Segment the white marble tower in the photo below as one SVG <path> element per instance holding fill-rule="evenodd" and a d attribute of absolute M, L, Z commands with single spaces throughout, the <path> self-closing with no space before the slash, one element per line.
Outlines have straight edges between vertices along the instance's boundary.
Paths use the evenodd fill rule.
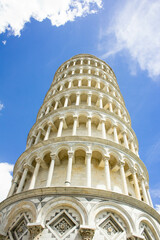
<path fill-rule="evenodd" d="M 92 55 L 86 54 L 81 54 L 73 57 L 61 65 L 55 74 L 52 84 L 38 113 L 36 122 L 31 129 L 28 135 L 26 149 L 15 163 L 12 185 L 7 198 L 0 205 L 0 239 L 23 240 L 35 239 L 44 240 L 93 240 L 136 240 L 140 239 L 151 240 L 160 240 L 160 216 L 153 208 L 149 190 L 149 182 L 147 169 L 138 154 L 138 142 L 135 134 L 131 126 L 131 121 L 113 71 L 105 62 Z"/>

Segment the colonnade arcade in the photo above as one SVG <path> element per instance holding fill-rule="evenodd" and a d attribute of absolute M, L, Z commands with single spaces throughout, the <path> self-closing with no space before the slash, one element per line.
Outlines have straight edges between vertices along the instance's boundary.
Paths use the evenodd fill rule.
<path fill-rule="evenodd" d="M 97 77 L 93 77 L 79 76 L 77 77 L 73 76 L 63 80 L 59 83 L 54 83 L 54 84 L 49 90 L 44 100 L 45 101 L 52 96 L 59 92 L 63 91 L 67 89 L 74 88 L 86 87 L 94 89 L 100 90 L 105 93 L 107 92 L 109 95 L 117 99 L 122 104 L 124 104 L 123 98 L 120 93 L 118 89 L 109 82 L 108 82 Z"/>
<path fill-rule="evenodd" d="M 38 115 L 39 117 L 38 116 L 39 119 L 43 117 L 45 115 L 49 113 L 54 113 L 54 111 L 60 108 L 64 108 L 70 106 L 81 106 L 96 107 L 107 112 L 109 111 L 125 121 L 125 123 L 130 123 L 130 122 L 127 111 L 126 110 L 123 106 L 113 99 L 106 95 L 101 93 L 98 94 L 95 90 L 90 92 L 86 90 L 82 89 L 78 91 L 73 90 L 64 94 L 60 94 L 47 102 L 40 111 Z"/>
<path fill-rule="evenodd" d="M 30 132 L 28 139 L 27 148 L 31 147 L 34 144 L 36 144 L 41 141 L 48 140 L 49 138 L 69 136 L 83 136 L 96 137 L 109 140 L 121 145 L 130 150 L 138 156 L 138 147 L 136 141 L 135 142 L 136 137 L 132 129 L 127 128 L 121 121 L 118 121 L 109 115 L 105 115 L 97 114 L 95 110 L 95 116 L 92 109 L 92 113 L 88 113 L 85 108 L 85 110 L 78 110 L 76 114 L 76 112 L 72 113 L 72 110 L 64 112 L 60 114 L 54 115 L 54 118 L 49 117 L 40 122 L 37 126 L 34 126 Z"/>
<path fill-rule="evenodd" d="M 106 153 L 90 147 L 88 148 L 68 147 L 62 149 L 60 148 L 57 152 L 53 151 L 44 152 L 41 156 L 37 153 L 25 160 L 23 164 L 23 168 L 15 175 L 9 195 L 10 196 L 15 193 L 18 193 L 22 191 L 39 187 L 64 186 L 78 186 L 91 187 L 109 190 L 132 196 L 147 203 L 147 204 L 152 205 L 146 177 L 141 169 L 133 162 L 132 162 L 123 155 L 106 150 Z M 99 175 L 99 182 L 96 181 L 96 175 Z"/>

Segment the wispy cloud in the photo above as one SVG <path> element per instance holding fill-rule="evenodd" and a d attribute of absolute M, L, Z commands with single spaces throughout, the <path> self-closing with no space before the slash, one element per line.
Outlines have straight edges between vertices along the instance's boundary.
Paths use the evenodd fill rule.
<path fill-rule="evenodd" d="M 150 77 L 152 77 L 155 81 L 160 74 L 160 33 L 159 29 L 160 23 L 160 0 L 149 1 L 151 0 L 133 0 L 131 1 L 125 0 L 123 1 L 118 1 L 122 3 L 117 6 L 117 11 L 114 9 L 110 23 L 108 27 L 106 27 L 106 32 L 104 29 L 104 34 L 100 34 L 101 38 L 99 43 L 102 43 L 102 49 L 104 46 L 106 50 L 104 55 L 102 56 L 104 59 L 121 51 L 128 52 L 133 62 L 133 61 L 137 62 L 142 70 L 147 70 Z"/>
<path fill-rule="evenodd" d="M 85 16 L 86 14 L 95 13 L 98 9 L 102 7 L 102 0 L 60 0 L 56 1 L 50 0 L 40 0 L 42 1 L 36 0 L 32 1 L 24 0 L 0 0 L 0 33 L 3 33 L 7 30 L 12 34 L 16 36 L 20 36 L 20 32 L 24 27 L 25 23 L 30 21 L 31 17 L 35 19 L 40 22 L 47 18 L 51 21 L 52 25 L 59 26 L 64 24 L 68 21 L 74 21 L 76 17 Z"/>
<path fill-rule="evenodd" d="M 3 45 L 6 45 L 6 42 L 8 41 L 4 40 L 2 41 Z"/>
<path fill-rule="evenodd" d="M 4 103 L 3 105 L 0 101 L 0 112 L 4 107 Z"/>
<path fill-rule="evenodd" d="M 10 188 L 11 184 L 12 176 L 11 174 L 13 170 L 13 165 L 12 165 L 8 163 L 4 162 L 5 163 L 0 163 L 0 202 L 6 198 Z"/>

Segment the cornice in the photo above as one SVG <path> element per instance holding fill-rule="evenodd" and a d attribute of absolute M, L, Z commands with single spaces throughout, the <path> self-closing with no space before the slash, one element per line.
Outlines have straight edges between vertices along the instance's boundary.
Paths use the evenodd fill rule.
<path fill-rule="evenodd" d="M 39 188 L 22 192 L 18 194 L 16 194 L 6 199 L 0 203 L 0 211 L 4 209 L 6 207 L 16 202 L 21 201 L 25 199 L 28 200 L 31 198 L 33 198 L 44 195 L 45 196 L 49 195 L 50 196 L 63 196 L 82 197 L 91 197 L 96 199 L 100 199 L 104 201 L 108 201 L 110 200 L 123 205 L 125 204 L 131 207 L 133 207 L 142 211 L 148 214 L 154 218 L 159 224 L 160 222 L 160 216 L 158 212 L 153 208 L 147 204 L 130 196 L 110 191 L 102 190 L 93 188 L 73 187 L 50 187 L 46 188 Z"/>

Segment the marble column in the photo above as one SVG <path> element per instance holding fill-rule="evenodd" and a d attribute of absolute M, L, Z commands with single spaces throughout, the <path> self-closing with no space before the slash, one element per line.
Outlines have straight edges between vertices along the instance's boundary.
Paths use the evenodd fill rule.
<path fill-rule="evenodd" d="M 86 169 L 87 183 L 86 182 L 87 186 L 87 187 L 91 187 L 91 159 L 92 153 L 88 152 L 86 152 Z"/>
<path fill-rule="evenodd" d="M 91 101 L 92 93 L 88 93 L 88 106 L 91 106 Z"/>
<path fill-rule="evenodd" d="M 132 169 L 133 181 L 134 181 L 135 193 L 138 200 L 141 200 L 140 190 L 137 178 L 136 169 Z"/>
<path fill-rule="evenodd" d="M 36 136 L 35 144 L 37 144 L 39 142 L 42 131 L 41 127 L 38 131 L 37 138 Z"/>
<path fill-rule="evenodd" d="M 50 154 L 51 160 L 49 169 L 48 173 L 47 184 L 46 182 L 46 187 L 50 187 L 51 185 L 53 175 L 55 162 L 56 156 L 55 154 Z"/>
<path fill-rule="evenodd" d="M 35 136 L 32 136 L 30 140 L 28 148 L 32 146 L 33 144 L 33 142 L 35 138 Z"/>
<path fill-rule="evenodd" d="M 37 179 L 37 177 L 40 167 L 42 160 L 41 158 L 36 158 L 36 164 L 32 177 L 31 182 L 29 187 L 29 191 L 30 189 L 34 189 L 35 188 L 35 184 Z"/>
<path fill-rule="evenodd" d="M 13 195 L 15 191 L 16 187 L 18 184 L 19 179 L 21 174 L 22 173 L 18 172 L 14 179 L 13 179 L 11 187 L 7 197 L 9 197 Z"/>
<path fill-rule="evenodd" d="M 134 144 L 132 139 L 130 140 L 131 148 L 132 152 L 135 153 L 135 149 Z"/>
<path fill-rule="evenodd" d="M 126 131 L 123 131 L 122 134 L 123 134 L 123 138 L 125 147 L 129 149 L 127 137 L 127 135 Z"/>
<path fill-rule="evenodd" d="M 113 103 L 109 102 L 109 111 L 112 112 L 113 112 L 113 109 L 112 104 Z"/>
<path fill-rule="evenodd" d="M 109 161 L 110 157 L 109 156 L 105 156 L 104 159 L 105 168 L 105 172 L 106 186 L 106 190 L 110 191 L 111 190 L 111 186 L 110 171 Z"/>
<path fill-rule="evenodd" d="M 141 175 L 140 178 L 141 183 L 142 191 L 144 202 L 148 204 L 149 206 L 149 200 L 147 194 L 146 188 L 145 187 L 144 176 Z"/>
<path fill-rule="evenodd" d="M 88 87 L 91 87 L 91 79 L 88 79 Z"/>
<path fill-rule="evenodd" d="M 52 105 L 48 105 L 46 110 L 45 114 L 48 114 L 50 110 L 51 106 Z"/>
<path fill-rule="evenodd" d="M 114 123 L 113 127 L 114 141 L 117 143 L 119 143 L 117 131 L 117 125 L 115 124 Z"/>
<path fill-rule="evenodd" d="M 99 96 L 99 106 L 102 110 L 103 106 L 103 103 L 102 98 L 103 100 L 103 96 Z"/>
<path fill-rule="evenodd" d="M 80 78 L 78 81 L 78 87 L 81 87 L 82 83 L 82 80 Z"/>
<path fill-rule="evenodd" d="M 62 117 L 60 118 L 58 119 L 60 119 L 59 126 L 57 134 L 57 137 L 61 137 L 62 133 L 63 126 L 64 122 L 64 118 Z"/>
<path fill-rule="evenodd" d="M 105 123 L 105 119 L 102 119 L 101 122 L 102 134 L 102 138 L 105 139 L 106 139 L 106 132 Z"/>
<path fill-rule="evenodd" d="M 91 116 L 89 116 L 88 119 L 87 123 L 88 127 L 88 136 L 91 136 Z"/>
<path fill-rule="evenodd" d="M 53 125 L 52 122 L 49 122 L 48 124 L 48 128 L 46 132 L 44 140 L 48 140 L 49 138 L 50 133 L 52 125 Z"/>
<path fill-rule="evenodd" d="M 66 96 L 65 97 L 64 107 L 67 107 L 68 105 L 69 96 L 68 95 Z"/>
<path fill-rule="evenodd" d="M 20 193 L 22 190 L 24 186 L 24 185 L 27 175 L 29 169 L 27 165 L 25 165 L 24 168 L 23 173 L 21 177 L 21 179 L 18 186 L 17 191 L 16 193 Z"/>
<path fill-rule="evenodd" d="M 76 105 L 77 107 L 80 103 L 80 94 L 78 92 L 76 95 Z"/>
<path fill-rule="evenodd" d="M 125 162 L 124 161 L 120 161 L 120 172 L 122 180 L 122 181 L 123 186 L 124 194 L 128 195 L 128 189 L 126 179 L 124 168 Z"/>
<path fill-rule="evenodd" d="M 72 81 L 69 81 L 68 88 L 71 88 L 72 84 Z"/>
<path fill-rule="evenodd" d="M 73 116 L 74 121 L 73 126 L 72 136 L 75 136 L 77 131 L 77 130 L 78 116 Z"/>
<path fill-rule="evenodd" d="M 57 110 L 58 106 L 58 100 L 56 100 L 54 108 L 54 110 Z"/>
<path fill-rule="evenodd" d="M 73 156 L 73 152 L 72 151 L 68 151 L 68 159 L 67 174 L 65 184 L 66 186 L 70 186 L 71 184 L 71 178 L 72 168 Z"/>
<path fill-rule="evenodd" d="M 120 108 L 118 106 L 118 111 L 117 109 L 118 113 L 118 116 L 121 118 L 122 117 Z"/>
<path fill-rule="evenodd" d="M 151 207 L 153 207 L 153 203 L 151 198 L 149 190 L 149 186 L 147 184 L 146 189 L 149 201 Z"/>

